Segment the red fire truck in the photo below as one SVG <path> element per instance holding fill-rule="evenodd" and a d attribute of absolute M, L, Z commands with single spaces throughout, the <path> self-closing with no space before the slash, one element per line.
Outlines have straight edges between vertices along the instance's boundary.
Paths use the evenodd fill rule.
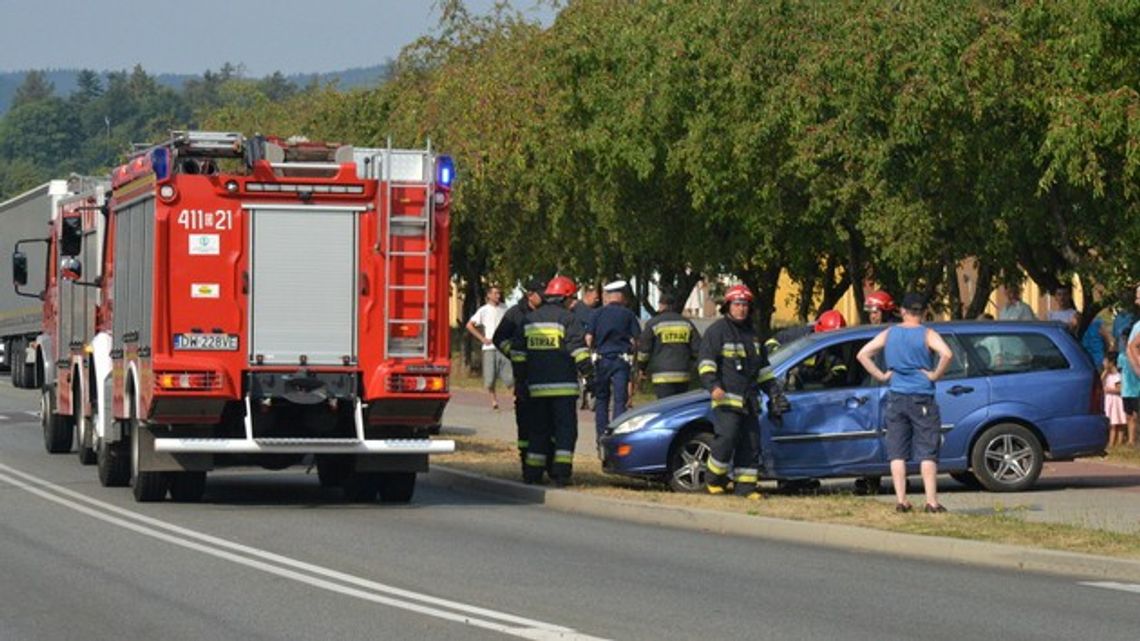
<path fill-rule="evenodd" d="M 448 248 L 451 160 L 428 149 L 369 149 L 213 132 L 178 132 L 168 141 L 143 150 L 112 173 L 101 272 L 95 281 L 82 281 L 80 259 L 61 261 L 62 278 L 101 289 L 100 318 L 108 321 L 88 344 L 91 383 L 74 386 L 93 419 L 88 442 L 95 448 L 100 480 L 106 485 L 131 485 L 136 501 L 197 500 L 204 493 L 207 471 L 221 465 L 258 465 L 275 470 L 303 462 L 315 465 L 322 485 L 341 485 L 352 499 L 407 502 L 413 494 L 417 473 L 427 470 L 429 454 L 454 451 L 454 442 L 428 438 L 449 399 Z"/>
<path fill-rule="evenodd" d="M 92 413 L 88 402 L 91 386 L 92 356 L 88 346 L 102 324 L 100 317 L 100 289 L 95 283 L 99 280 L 105 230 L 104 207 L 109 186 L 104 179 L 74 176 L 66 182 L 66 194 L 60 196 L 49 212 L 49 238 L 17 241 L 13 269 L 17 294 L 43 299 L 41 333 L 32 341 L 35 351 L 35 371 L 32 380 L 39 381 L 41 388 L 41 417 L 45 449 L 52 454 L 71 451 L 77 433 L 79 457 L 84 464 L 94 463 L 89 417 Z M 28 271 L 26 245 L 42 243 L 46 257 L 44 271 L 46 285 L 42 291 L 34 293 L 22 291 L 21 286 L 26 285 Z M 97 270 L 88 281 L 82 280 L 81 267 L 85 263 Z"/>

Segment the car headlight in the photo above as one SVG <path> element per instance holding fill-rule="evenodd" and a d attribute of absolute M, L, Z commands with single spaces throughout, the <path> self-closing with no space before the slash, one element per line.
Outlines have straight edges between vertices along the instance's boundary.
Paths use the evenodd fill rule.
<path fill-rule="evenodd" d="M 648 413 L 635 416 L 619 423 L 613 430 L 613 434 L 621 434 L 633 432 L 641 429 L 646 426 L 649 422 L 657 418 L 660 415 L 657 413 Z"/>

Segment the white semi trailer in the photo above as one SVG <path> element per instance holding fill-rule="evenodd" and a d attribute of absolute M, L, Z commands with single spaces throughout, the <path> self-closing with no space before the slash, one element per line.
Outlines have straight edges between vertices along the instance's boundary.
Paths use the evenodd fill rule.
<path fill-rule="evenodd" d="M 52 216 L 58 202 L 71 192 L 68 180 L 52 180 L 0 203 L 0 247 L 6 251 L 0 252 L 0 349 L 0 367 L 10 370 L 13 386 L 33 389 L 39 386 L 39 369 L 36 362 L 35 341 L 43 329 L 42 314 L 42 301 L 34 296 L 18 294 L 13 285 L 12 263 L 8 258 L 17 240 L 48 236 Z M 33 243 L 23 248 L 28 257 L 28 283 L 43 283 L 47 257 L 45 244 Z"/>

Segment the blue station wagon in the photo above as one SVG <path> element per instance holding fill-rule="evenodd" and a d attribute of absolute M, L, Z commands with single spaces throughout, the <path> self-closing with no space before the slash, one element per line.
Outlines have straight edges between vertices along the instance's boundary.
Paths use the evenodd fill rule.
<path fill-rule="evenodd" d="M 1067 460 L 1104 453 L 1109 427 L 1103 412 L 1100 380 L 1090 358 L 1060 324 L 1048 322 L 962 321 L 929 324 L 949 343 L 955 357 L 945 376 L 935 386 L 941 412 L 943 439 L 938 467 L 962 483 L 999 492 L 1022 491 L 1034 485 L 1046 460 Z M 857 488 L 878 487 L 881 477 L 890 475 L 885 451 L 883 403 L 887 388 L 873 379 L 856 360 L 856 353 L 885 326 L 861 326 L 802 337 L 770 355 L 771 369 L 785 389 L 792 408 L 777 422 L 762 414 L 759 421 L 765 479 L 789 480 L 831 477 L 856 477 Z M 604 469 L 611 473 L 664 480 L 676 491 L 700 491 L 705 485 L 706 463 L 714 431 L 708 392 L 698 390 L 646 405 L 616 418 L 608 427 L 599 447 Z"/>

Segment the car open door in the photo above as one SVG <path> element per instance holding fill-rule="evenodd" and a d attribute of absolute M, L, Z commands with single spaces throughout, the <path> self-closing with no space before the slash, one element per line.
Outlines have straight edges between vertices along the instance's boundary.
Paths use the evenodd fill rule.
<path fill-rule="evenodd" d="M 763 447 L 767 475 L 782 478 L 813 477 L 882 473 L 885 461 L 881 431 L 881 400 L 885 389 L 865 372 L 854 356 L 869 339 L 865 337 L 825 345 L 802 357 L 779 377 L 792 407 L 777 423 L 765 416 L 761 419 Z"/>

